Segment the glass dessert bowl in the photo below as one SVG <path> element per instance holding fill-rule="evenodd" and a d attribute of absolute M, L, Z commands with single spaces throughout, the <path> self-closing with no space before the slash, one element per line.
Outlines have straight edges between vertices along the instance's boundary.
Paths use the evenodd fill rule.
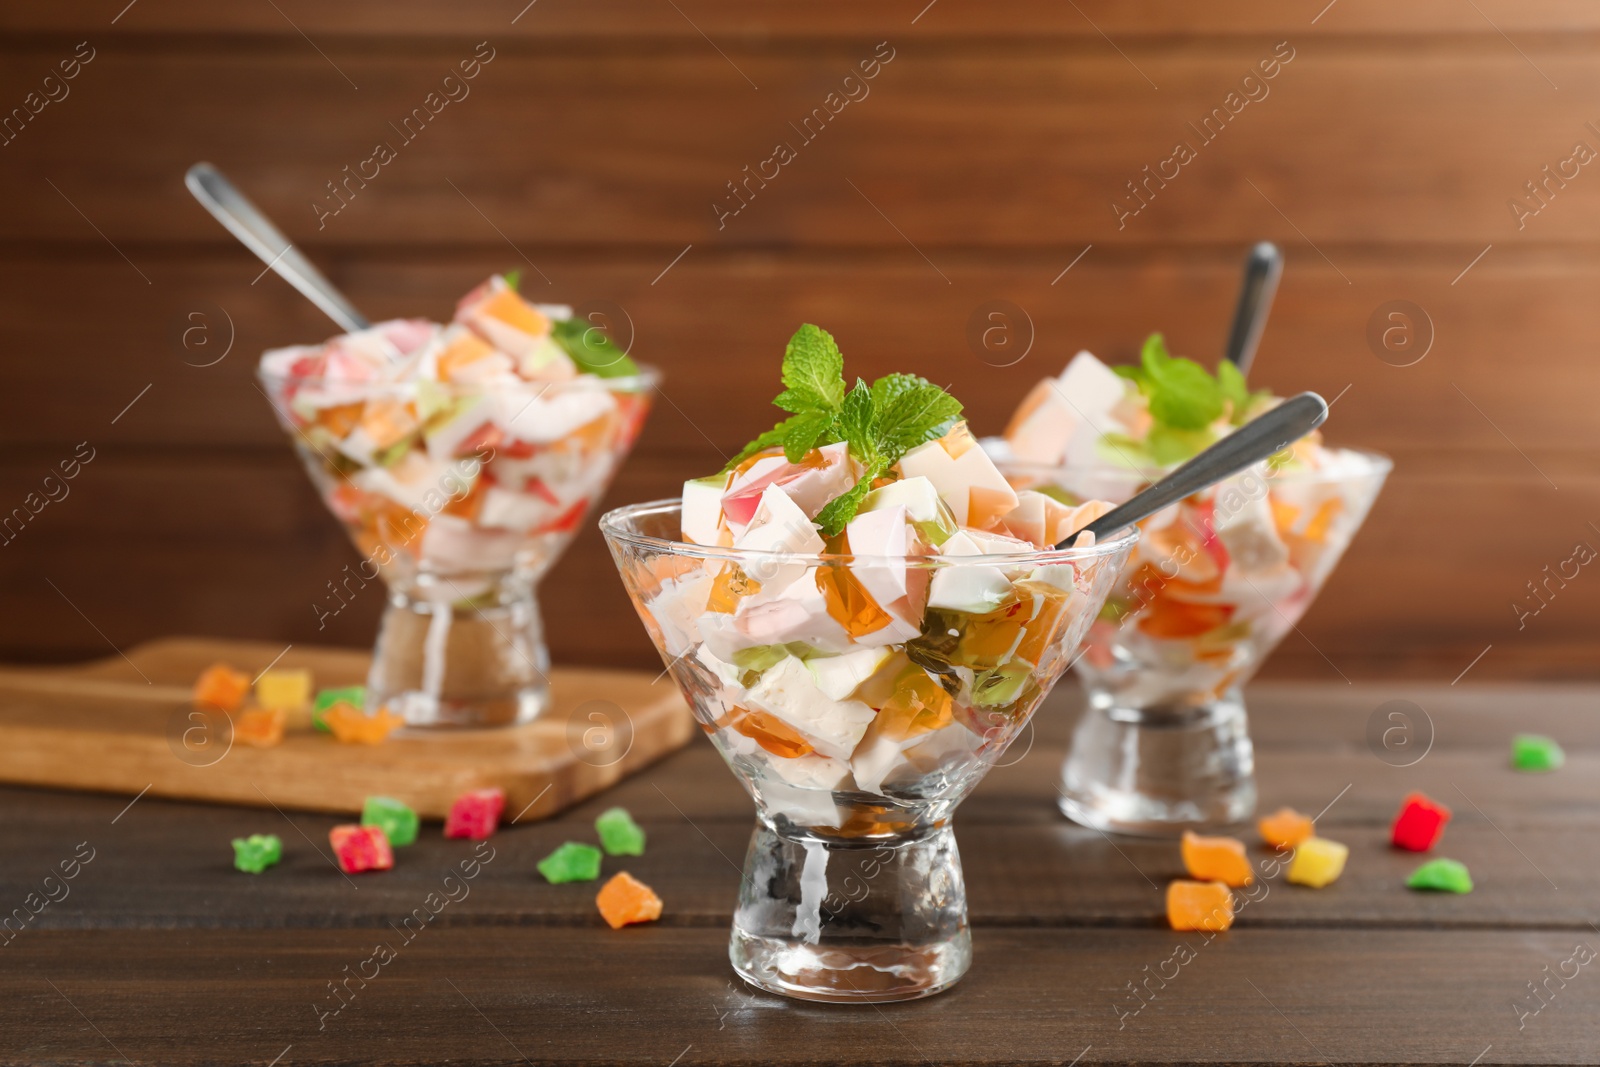
<path fill-rule="evenodd" d="M 793 414 L 714 476 L 686 482 L 682 498 L 608 512 L 599 524 L 644 625 L 702 727 L 758 807 L 729 945 L 735 971 L 756 987 L 803 999 L 842 1002 L 894 1001 L 931 995 L 957 981 L 971 961 L 964 884 L 951 822 L 955 809 L 1006 750 L 1070 662 L 1138 535 L 1131 529 L 1096 544 L 1091 533 L 1058 550 L 1032 515 L 1014 515 L 1018 497 L 959 420 L 960 403 L 923 379 L 897 374 L 847 391 L 833 339 L 808 325 L 789 344 L 779 405 Z M 1060 509 L 1070 534 L 1105 508 Z"/>
<path fill-rule="evenodd" d="M 1059 807 L 1071 820 L 1101 830 L 1174 837 L 1185 829 L 1240 822 L 1255 810 L 1253 754 L 1241 689 L 1307 610 L 1365 520 L 1393 464 L 1380 454 L 1325 446 L 1314 433 L 1275 456 L 1148 519 L 1075 664 L 1088 698 L 1064 765 Z M 1041 383 L 1014 418 L 1005 438 L 984 445 L 1025 500 L 1038 493 L 1064 507 L 1089 499 L 1122 502 L 1158 478 L 1175 463 L 1277 401 L 1265 393 L 1249 394 L 1221 368 L 1212 385 L 1234 398 L 1194 426 L 1164 424 L 1160 414 L 1181 421 L 1187 412 L 1163 408 L 1162 387 L 1148 379 L 1170 373 L 1163 345 L 1144 356 L 1144 376 L 1106 367 L 1086 352 L 1078 355 L 1059 378 Z M 1190 397 L 1203 394 L 1195 364 L 1182 383 Z"/>
<path fill-rule="evenodd" d="M 329 510 L 342 522 L 363 559 L 328 583 L 335 606 L 381 577 L 388 595 L 367 687 L 368 711 L 386 707 L 413 727 L 505 726 L 533 720 L 547 704 L 549 658 L 534 592 L 536 583 L 560 555 L 606 488 L 643 425 L 659 375 L 636 365 L 595 331 L 570 319 L 568 309 L 526 304 L 508 283 L 496 277 L 465 298 L 449 327 L 415 319 L 388 322 L 320 344 L 266 352 L 257 377 Z"/>

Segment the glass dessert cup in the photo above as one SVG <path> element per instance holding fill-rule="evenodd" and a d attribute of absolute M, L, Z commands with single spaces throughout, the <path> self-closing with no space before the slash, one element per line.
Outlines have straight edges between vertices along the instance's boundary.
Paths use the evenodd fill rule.
<path fill-rule="evenodd" d="M 912 999 L 939 992 L 959 979 L 971 961 L 965 889 L 951 822 L 955 809 L 1012 742 L 1065 669 L 1114 582 L 1138 534 L 1130 531 L 1092 547 L 1008 555 L 909 557 L 789 554 L 697 545 L 680 540 L 680 503 L 676 499 L 617 509 L 599 522 L 634 605 L 702 728 L 758 806 L 730 940 L 730 960 L 742 978 L 761 989 L 801 999 L 858 1003 Z M 989 583 L 1002 604 L 985 615 L 918 607 L 916 626 L 880 607 L 867 590 L 893 586 L 917 606 L 950 583 Z"/>
<path fill-rule="evenodd" d="M 1150 836 L 1178 836 L 1185 829 L 1236 823 L 1250 817 L 1256 802 L 1253 755 L 1241 689 L 1305 612 L 1363 523 L 1393 464 L 1380 454 L 1330 448 L 1320 469 L 1249 470 L 1142 522 L 1142 535 L 1088 635 L 1077 668 L 1088 698 L 1064 765 L 1059 806 L 1068 818 L 1094 829 Z M 1125 500 L 1160 475 L 1104 465 L 1050 468 L 1000 462 L 1012 484 L 1074 499 Z"/>
<path fill-rule="evenodd" d="M 509 726 L 534 720 L 547 705 L 549 657 L 535 594 L 536 584 L 567 546 L 637 437 L 660 375 L 652 368 L 642 368 L 636 376 L 612 378 L 581 377 L 567 381 L 448 384 L 431 381 L 371 383 L 259 373 L 262 387 L 324 502 L 343 524 L 363 559 L 331 579 L 318 618 L 331 614 L 381 576 L 388 598 L 367 683 L 368 710 L 386 706 L 413 728 Z M 352 439 L 374 445 L 369 449 L 351 448 Z"/>

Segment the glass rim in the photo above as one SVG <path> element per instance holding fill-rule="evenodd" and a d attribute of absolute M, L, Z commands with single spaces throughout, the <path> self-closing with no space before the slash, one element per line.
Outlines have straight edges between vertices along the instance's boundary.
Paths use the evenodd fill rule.
<path fill-rule="evenodd" d="M 848 564 L 855 561 L 871 563 L 903 563 L 907 566 L 927 569 L 968 566 L 1006 567 L 1059 565 L 1108 558 L 1132 546 L 1141 534 L 1135 525 L 1085 548 L 1039 549 L 1024 553 L 995 553 L 954 556 L 898 556 L 843 554 L 814 554 L 700 545 L 691 542 L 645 534 L 634 528 L 638 519 L 654 514 L 681 512 L 681 499 L 665 498 L 610 509 L 599 518 L 598 525 L 607 541 L 654 549 L 674 555 L 732 562 L 758 562 L 784 564 Z"/>
<path fill-rule="evenodd" d="M 364 382 L 318 375 L 300 375 L 272 372 L 257 364 L 255 378 L 268 385 L 292 384 L 302 386 L 362 387 L 374 394 L 411 391 L 423 385 L 464 394 L 488 393 L 512 388 L 509 382 L 450 382 L 427 379 Z M 636 363 L 637 374 L 608 378 L 586 373 L 572 379 L 560 381 L 543 381 L 518 379 L 518 386 L 544 386 L 539 395 L 567 391 L 602 389 L 612 392 L 639 392 L 657 387 L 665 375 L 659 368 L 647 363 Z"/>
<path fill-rule="evenodd" d="M 991 458 L 1000 472 L 1046 477 L 1064 472 L 1080 475 L 1119 477 L 1131 481 L 1153 481 L 1165 476 L 1181 464 L 1164 467 L 1128 467 L 1107 462 L 1050 464 L 1043 464 L 1011 459 Z M 1373 450 L 1356 448 L 1330 447 L 1329 451 L 1337 451 L 1357 456 L 1367 462 L 1367 468 L 1361 471 L 1333 471 L 1308 469 L 1269 471 L 1266 477 L 1269 482 L 1288 484 L 1320 484 L 1347 481 L 1351 479 L 1390 473 L 1395 462 L 1386 454 Z"/>

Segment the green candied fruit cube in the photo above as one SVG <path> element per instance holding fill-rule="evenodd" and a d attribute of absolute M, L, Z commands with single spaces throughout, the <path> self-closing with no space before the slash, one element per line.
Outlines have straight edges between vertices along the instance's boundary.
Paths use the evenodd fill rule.
<path fill-rule="evenodd" d="M 360 822 L 364 826 L 376 826 L 383 830 L 391 845 L 402 846 L 413 844 L 417 839 L 419 828 L 419 817 L 415 811 L 397 799 L 383 796 L 370 796 L 365 799 Z"/>
<path fill-rule="evenodd" d="M 318 692 L 313 703 L 312 721 L 315 728 L 323 732 L 331 732 L 324 719 L 325 713 L 336 703 L 346 703 L 359 710 L 365 710 L 366 691 L 364 686 L 351 686 L 349 687 L 324 689 Z"/>
<path fill-rule="evenodd" d="M 537 863 L 537 868 L 551 884 L 558 884 L 577 881 L 592 881 L 598 878 L 600 873 L 602 854 L 600 849 L 590 845 L 568 841 Z"/>
<path fill-rule="evenodd" d="M 277 864 L 282 859 L 282 840 L 276 835 L 253 834 L 245 838 L 236 838 L 231 841 L 234 851 L 234 865 L 236 869 L 248 873 L 259 874 L 269 867 Z"/>
<path fill-rule="evenodd" d="M 607 854 L 615 856 L 622 855 L 639 856 L 644 854 L 646 834 L 635 822 L 628 811 L 621 807 L 612 807 L 597 817 L 595 824 L 603 849 Z"/>
<path fill-rule="evenodd" d="M 1564 751 L 1556 741 L 1546 736 L 1530 734 L 1518 734 L 1512 740 L 1512 766 L 1518 771 L 1545 771 L 1557 769 L 1563 765 L 1565 758 Z"/>
<path fill-rule="evenodd" d="M 1408 889 L 1448 892 L 1462 894 L 1472 892 L 1473 883 L 1467 867 L 1458 861 L 1446 858 L 1438 858 L 1424 863 L 1409 876 L 1406 882 Z"/>

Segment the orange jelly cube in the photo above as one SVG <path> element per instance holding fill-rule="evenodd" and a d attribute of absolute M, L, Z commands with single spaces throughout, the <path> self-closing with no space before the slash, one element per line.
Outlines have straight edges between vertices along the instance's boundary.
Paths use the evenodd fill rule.
<path fill-rule="evenodd" d="M 235 670 L 223 663 L 218 663 L 206 669 L 196 681 L 192 698 L 195 702 L 227 711 L 237 710 L 243 702 L 251 687 L 251 678 L 246 674 Z"/>
<path fill-rule="evenodd" d="M 323 720 L 339 742 L 375 745 L 383 742 L 390 732 L 404 724 L 404 719 L 389 712 L 387 707 L 382 708 L 374 715 L 367 715 L 346 702 L 337 702 L 324 712 Z"/>
<path fill-rule="evenodd" d="M 714 579 L 708 598 L 707 611 L 733 615 L 741 599 L 761 591 L 761 582 L 749 577 L 737 564 L 728 563 L 723 566 Z"/>
<path fill-rule="evenodd" d="M 525 333 L 536 336 L 550 332 L 549 320 L 535 308 L 521 298 L 515 290 L 505 289 L 494 294 L 479 307 L 480 313 L 511 325 Z"/>
<path fill-rule="evenodd" d="M 834 566 L 822 565 L 815 569 L 814 583 L 823 596 L 826 609 L 830 617 L 841 625 L 852 638 L 858 638 L 878 631 L 892 622 L 894 618 L 881 607 L 860 582 L 848 566 Z M 825 552 L 830 555 L 852 555 L 847 534 L 842 533 L 827 543 Z"/>
<path fill-rule="evenodd" d="M 283 739 L 287 718 L 286 710 L 279 708 L 257 708 L 243 713 L 233 722 L 233 737 L 237 742 L 263 748 L 277 746 Z"/>
<path fill-rule="evenodd" d="M 1293 848 L 1314 835 L 1313 819 L 1285 806 L 1273 814 L 1259 819 L 1258 828 L 1264 842 L 1275 849 L 1286 850 Z"/>
<path fill-rule="evenodd" d="M 897 741 L 946 727 L 953 719 L 953 698 L 936 681 L 920 668 L 912 667 L 897 680 L 895 691 L 880 711 L 878 722 L 880 731 Z"/>
<path fill-rule="evenodd" d="M 1167 918 L 1172 929 L 1178 931 L 1224 931 L 1230 928 L 1234 917 L 1234 904 L 1232 892 L 1227 885 L 1218 881 L 1197 881 L 1175 880 L 1169 884 L 1166 898 Z"/>
<path fill-rule="evenodd" d="M 735 731 L 755 741 L 761 747 L 772 754 L 786 758 L 797 758 L 814 752 L 813 746 L 802 736 L 776 717 L 763 712 L 736 707 L 730 724 Z"/>
<path fill-rule="evenodd" d="M 1253 883 L 1254 877 L 1243 843 L 1235 838 L 1201 836 L 1187 830 L 1183 836 L 1181 848 L 1183 861 L 1190 876 L 1204 882 L 1219 882 L 1232 887 L 1248 886 Z"/>
<path fill-rule="evenodd" d="M 662 912 L 662 901 L 651 888 L 635 879 L 626 872 L 619 872 L 602 887 L 596 898 L 597 907 L 605 921 L 615 930 L 629 924 L 658 920 Z"/>

